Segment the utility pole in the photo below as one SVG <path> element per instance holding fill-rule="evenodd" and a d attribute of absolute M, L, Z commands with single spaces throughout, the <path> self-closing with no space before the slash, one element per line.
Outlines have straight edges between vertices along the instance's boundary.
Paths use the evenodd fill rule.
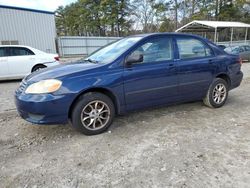
<path fill-rule="evenodd" d="M 215 11 L 215 16 L 217 22 L 218 19 L 218 12 L 219 0 L 216 0 Z"/>
<path fill-rule="evenodd" d="M 179 1 L 175 0 L 175 9 L 174 7 L 175 11 L 175 31 L 178 27 L 178 2 Z"/>

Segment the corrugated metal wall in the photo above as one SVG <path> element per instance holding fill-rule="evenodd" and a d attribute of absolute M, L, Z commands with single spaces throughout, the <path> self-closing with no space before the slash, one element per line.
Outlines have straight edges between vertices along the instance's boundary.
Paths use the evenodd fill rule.
<path fill-rule="evenodd" d="M 75 56 L 81 56 L 88 55 L 99 48 L 103 46 L 119 39 L 119 37 L 80 37 L 67 36 L 63 37 L 58 37 L 57 43 L 58 41 L 58 47 L 60 56 L 64 57 Z"/>
<path fill-rule="evenodd" d="M 2 41 L 13 41 L 18 40 L 20 45 L 27 45 L 49 53 L 55 53 L 56 51 L 55 41 L 56 35 L 55 21 L 54 14 L 43 13 L 32 11 L 13 9 L 11 9 L 0 7 L 0 45 Z"/>

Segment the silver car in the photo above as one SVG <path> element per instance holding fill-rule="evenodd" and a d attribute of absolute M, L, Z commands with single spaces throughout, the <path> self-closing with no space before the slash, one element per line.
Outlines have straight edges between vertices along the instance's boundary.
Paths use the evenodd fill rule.
<path fill-rule="evenodd" d="M 228 47 L 224 49 L 227 53 L 234 54 L 236 54 L 240 56 L 242 60 L 242 61 L 246 62 L 250 62 L 250 46 L 248 45 L 243 45 L 239 46 L 234 46 Z"/>

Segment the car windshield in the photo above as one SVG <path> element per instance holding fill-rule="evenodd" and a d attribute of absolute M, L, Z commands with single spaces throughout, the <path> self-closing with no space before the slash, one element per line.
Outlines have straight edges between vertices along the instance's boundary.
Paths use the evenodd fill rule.
<path fill-rule="evenodd" d="M 132 37 L 124 38 L 115 42 L 100 49 L 92 54 L 83 60 L 95 63 L 101 62 L 99 63 L 109 63 L 113 61 L 137 42 L 143 37 Z"/>

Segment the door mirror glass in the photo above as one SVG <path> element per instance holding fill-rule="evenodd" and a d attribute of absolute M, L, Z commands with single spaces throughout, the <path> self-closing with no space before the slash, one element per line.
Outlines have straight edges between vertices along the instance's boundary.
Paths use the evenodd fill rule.
<path fill-rule="evenodd" d="M 132 65 L 130 64 L 136 63 L 143 62 L 143 55 L 138 53 L 134 53 L 129 56 L 128 57 L 126 61 L 127 66 L 128 65 Z"/>

